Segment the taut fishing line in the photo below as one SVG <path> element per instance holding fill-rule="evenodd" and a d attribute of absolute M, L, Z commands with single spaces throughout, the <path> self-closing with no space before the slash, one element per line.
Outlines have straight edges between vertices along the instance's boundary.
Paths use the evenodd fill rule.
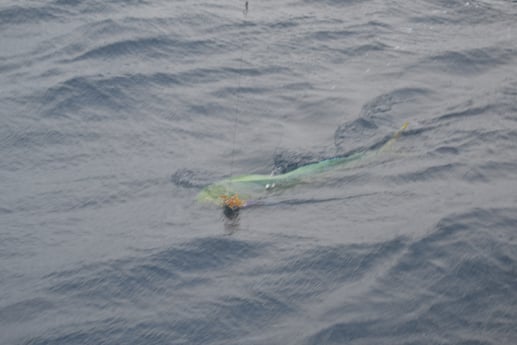
<path fill-rule="evenodd" d="M 232 144 L 231 161 L 230 177 L 233 177 L 234 169 L 234 163 L 235 151 L 237 132 L 237 123 L 239 111 L 238 99 L 241 92 L 241 75 L 244 63 L 243 58 L 243 50 L 244 41 L 242 37 L 239 39 L 240 43 L 239 51 L 240 49 L 240 61 L 238 71 L 238 85 L 236 94 L 237 94 L 235 101 L 234 111 L 233 132 Z M 248 1 L 245 1 L 243 13 L 244 21 L 247 16 L 248 12 Z"/>
<path fill-rule="evenodd" d="M 243 68 L 243 51 L 244 41 L 242 37 L 240 37 L 240 60 L 238 70 L 238 84 L 235 100 L 233 126 L 233 131 L 232 146 L 231 157 L 230 180 L 231 182 L 234 172 L 235 151 L 237 132 L 237 123 L 239 112 L 239 99 L 241 92 L 241 75 Z M 223 203 L 223 214 L 229 219 L 234 219 L 239 215 L 239 210 L 244 204 L 239 198 L 237 194 L 230 194 L 226 193 L 219 196 Z M 242 12 L 244 17 L 243 23 L 245 23 L 245 18 L 247 17 L 248 9 L 248 1 L 245 1 L 244 8 Z"/>

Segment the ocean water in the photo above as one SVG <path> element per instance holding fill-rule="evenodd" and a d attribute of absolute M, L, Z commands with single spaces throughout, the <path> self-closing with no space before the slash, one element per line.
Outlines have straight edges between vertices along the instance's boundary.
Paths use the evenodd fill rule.
<path fill-rule="evenodd" d="M 517 344 L 517 2 L 502 0 L 423 0 L 410 1 L 346 0 L 250 1 L 246 16 L 243 1 L 2 0 L 0 10 L 0 344 L 258 344 Z M 218 208 L 196 203 L 195 196 L 205 185 L 237 173 L 265 173 L 334 155 L 377 147 L 407 120 L 409 127 L 390 150 L 358 166 L 336 171 L 315 182 L 273 194 L 269 206 L 244 209 L 236 222 L 227 222 Z"/>

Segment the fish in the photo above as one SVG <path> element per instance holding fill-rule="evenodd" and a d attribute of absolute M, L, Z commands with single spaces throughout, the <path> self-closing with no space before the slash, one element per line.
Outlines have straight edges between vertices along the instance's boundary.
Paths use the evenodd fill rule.
<path fill-rule="evenodd" d="M 341 156 L 325 159 L 321 161 L 304 165 L 286 173 L 276 175 L 256 174 L 248 174 L 233 176 L 214 183 L 207 186 L 200 191 L 196 198 L 198 202 L 214 204 L 218 206 L 227 206 L 230 202 L 233 208 L 238 209 L 257 204 L 262 199 L 266 197 L 274 190 L 280 190 L 293 187 L 300 184 L 309 183 L 324 173 L 340 167 L 350 165 L 351 163 L 361 161 L 389 150 L 402 133 L 408 126 L 410 122 L 405 122 L 399 130 L 383 145 L 378 149 L 361 151 L 350 154 L 346 156 Z"/>

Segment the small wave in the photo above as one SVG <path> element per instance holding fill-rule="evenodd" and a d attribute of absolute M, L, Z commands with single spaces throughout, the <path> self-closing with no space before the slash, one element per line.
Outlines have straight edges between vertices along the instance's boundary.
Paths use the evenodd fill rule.
<path fill-rule="evenodd" d="M 470 107 L 464 110 L 447 113 L 435 118 L 435 121 L 447 120 L 452 119 L 474 116 L 478 115 L 485 114 L 494 108 L 490 105 L 486 105 L 484 106 L 475 107 Z"/>
<path fill-rule="evenodd" d="M 287 264 L 281 268 L 282 272 L 302 272 L 309 275 L 311 271 L 317 272 L 320 277 L 325 276 L 324 280 L 332 282 L 338 282 L 355 281 L 372 271 L 374 266 L 379 264 L 393 255 L 398 253 L 405 248 L 405 238 L 397 238 L 393 240 L 377 244 L 359 244 L 316 247 L 305 252 L 301 255 L 297 255 L 297 259 L 293 257 L 287 260 Z"/>
<path fill-rule="evenodd" d="M 342 344 L 349 343 L 362 338 L 371 337 L 374 335 L 378 337 L 380 332 L 377 320 L 369 320 L 367 321 L 361 321 L 341 322 L 334 324 L 319 331 L 315 334 L 306 339 L 305 344 L 311 345 L 322 344 Z"/>
<path fill-rule="evenodd" d="M 12 6 L 0 10 L 0 27 L 10 25 L 20 25 L 35 24 L 53 20 L 57 20 L 61 17 L 66 15 L 68 12 L 53 6 L 27 7 L 29 6 Z"/>
<path fill-rule="evenodd" d="M 2 215 L 9 214 L 13 212 L 12 209 L 3 207 L 0 207 L 0 215 Z"/>
<path fill-rule="evenodd" d="M 191 169 L 179 169 L 171 175 L 170 179 L 173 184 L 179 187 L 188 188 L 201 188 L 207 185 L 211 182 L 211 176 L 206 172 L 190 170 Z"/>
<path fill-rule="evenodd" d="M 2 320 L 2 322 L 11 323 L 24 322 L 31 319 L 36 318 L 40 314 L 50 309 L 55 308 L 55 304 L 44 298 L 33 298 L 5 306 L 0 308 L 0 317 Z"/>
<path fill-rule="evenodd" d="M 321 41 L 326 41 L 341 40 L 347 37 L 357 35 L 358 33 L 357 31 L 349 30 L 338 30 L 334 31 L 324 30 L 319 30 L 321 31 L 316 31 L 311 33 L 309 37 L 316 40 Z"/>
<path fill-rule="evenodd" d="M 459 25 L 487 23 L 496 22 L 508 19 L 512 20 L 512 14 L 508 12 L 506 6 L 498 4 L 497 2 L 489 2 L 481 0 L 471 0 L 466 2 L 462 0 L 455 0 L 451 1 L 445 0 L 433 0 L 428 2 L 435 7 L 432 9 L 434 9 L 444 13 L 443 17 L 447 18 L 447 24 L 455 24 Z"/>
<path fill-rule="evenodd" d="M 309 3 L 315 3 L 315 2 L 320 5 L 325 4 L 325 5 L 334 6 L 339 6 L 339 7 L 365 3 L 365 2 L 369 2 L 371 0 L 326 0 L 322 1 L 310 0 L 304 0 L 304 2 Z"/>
<path fill-rule="evenodd" d="M 1 140 L 0 141 L 2 149 L 9 151 L 15 149 L 40 149 L 51 146 L 58 145 L 67 145 L 90 142 L 98 139 L 99 135 L 94 132 L 86 130 L 76 131 L 78 130 L 69 129 L 45 128 L 44 126 L 40 126 L 40 128 L 34 127 L 19 129 L 12 131 Z"/>
<path fill-rule="evenodd" d="M 447 164 L 435 165 L 429 167 L 423 168 L 413 172 L 400 174 L 393 178 L 401 181 L 408 182 L 427 181 L 448 179 L 452 176 L 457 175 L 461 175 L 464 173 L 466 166 L 465 164 L 457 163 L 445 163 Z"/>
<path fill-rule="evenodd" d="M 101 120 L 108 116 L 116 114 L 122 115 L 122 110 L 133 110 L 136 106 L 138 91 L 145 87 L 160 86 L 175 86 L 181 84 L 181 80 L 174 74 L 159 72 L 158 73 L 144 74 L 139 73 L 133 74 L 117 75 L 109 77 L 103 76 L 77 76 L 62 82 L 55 86 L 48 89 L 43 95 L 39 96 L 40 102 L 44 104 L 43 113 L 50 117 L 63 117 L 76 116 L 82 111 L 83 119 L 96 120 Z M 109 111 L 92 111 L 102 109 Z"/>
<path fill-rule="evenodd" d="M 392 128 L 394 119 L 403 116 L 404 121 L 408 120 L 413 112 L 404 109 L 413 103 L 417 103 L 417 98 L 428 97 L 432 92 L 423 88 L 400 88 L 376 97 L 370 101 L 363 105 L 359 117 L 349 122 L 344 123 L 337 128 L 334 135 L 334 143 L 337 148 L 350 147 L 355 147 L 358 149 L 374 148 L 382 144 L 378 137 L 380 135 L 379 128 L 387 125 Z M 356 147 L 359 142 L 364 144 L 360 147 Z"/>
<path fill-rule="evenodd" d="M 514 60 L 515 53 L 511 50 L 491 47 L 459 51 L 449 51 L 429 57 L 425 58 L 418 64 L 428 69 L 445 73 L 452 73 L 458 75 L 472 75 L 486 72 L 499 65 L 508 64 Z"/>
<path fill-rule="evenodd" d="M 366 56 L 370 53 L 377 52 L 381 52 L 386 50 L 390 47 L 388 45 L 381 42 L 371 42 L 373 43 L 362 44 L 340 49 L 339 52 L 347 56 L 352 57 L 357 57 Z"/>
<path fill-rule="evenodd" d="M 106 89 L 106 81 L 100 80 L 95 78 L 79 77 L 74 77 L 63 82 L 58 86 L 49 89 L 44 96 L 44 102 L 46 110 L 45 113 L 48 116 L 66 116 L 72 112 L 76 112 L 82 108 L 85 104 L 89 107 L 104 107 L 111 110 L 122 108 L 122 103 L 120 97 L 120 93 L 117 95 L 114 88 Z"/>
<path fill-rule="evenodd" d="M 204 282 L 196 277 L 188 278 L 195 273 L 201 271 L 220 270 L 244 260 L 258 256 L 264 244 L 258 243 L 249 243 L 226 237 L 227 238 L 204 238 L 191 241 L 145 257 L 131 258 L 104 263 L 94 264 L 71 271 L 57 272 L 45 277 L 53 282 L 49 290 L 54 293 L 63 294 L 83 298 L 100 300 L 107 299 L 136 299 L 146 292 L 159 292 L 164 293 L 165 289 L 171 291 L 175 288 L 183 288 Z"/>
<path fill-rule="evenodd" d="M 467 212 L 444 217 L 428 235 L 414 241 L 400 251 L 400 256 L 375 282 L 374 286 L 346 302 L 337 303 L 334 311 L 327 314 L 328 321 L 307 336 L 305 344 L 340 344 L 354 342 L 374 342 L 379 339 L 389 343 L 433 343 L 445 338 L 456 344 L 487 343 L 487 334 L 493 339 L 513 339 L 517 334 L 511 326 L 516 315 L 514 292 L 517 288 L 517 280 L 514 270 L 517 259 L 517 243 L 513 232 L 517 221 L 517 209 L 475 209 Z M 363 311 L 360 317 L 349 316 L 359 309 Z"/>
<path fill-rule="evenodd" d="M 273 158 L 273 174 L 282 174 L 294 170 L 299 167 L 319 161 L 322 157 L 307 153 L 302 153 L 290 151 L 285 151 L 276 153 Z"/>
<path fill-rule="evenodd" d="M 162 37 L 149 37 L 147 38 L 133 39 L 114 42 L 98 47 L 91 49 L 84 53 L 72 59 L 71 62 L 74 62 L 89 59 L 111 59 L 115 57 L 128 56 L 137 56 L 151 58 L 156 58 L 165 57 L 169 58 L 173 55 L 181 56 L 183 58 L 187 56 L 207 53 L 207 49 L 213 49 L 215 46 L 212 41 L 206 40 L 192 40 L 186 41 L 178 40 Z"/>
<path fill-rule="evenodd" d="M 517 262 L 517 253 L 515 253 L 516 239 L 513 233 L 514 226 L 517 222 L 517 210 L 509 208 L 497 209 L 476 209 L 463 213 L 455 214 L 445 217 L 437 223 L 435 229 L 426 236 L 417 240 L 411 245 L 407 254 L 399 263 L 391 269 L 391 274 L 409 274 L 419 271 L 418 276 L 428 281 L 433 278 L 432 287 L 444 293 L 459 297 L 463 296 L 469 289 L 473 291 L 495 291 L 490 288 L 483 289 L 482 285 L 495 285 L 490 276 L 501 278 L 512 286 L 517 286 L 517 278 L 511 276 L 512 265 Z M 437 280 L 433 279 L 437 275 L 449 275 Z M 479 275 L 467 273 L 470 270 L 478 271 Z M 441 285 L 439 281 L 446 281 L 453 284 Z M 505 287 L 498 284 L 499 288 L 494 287 L 496 291 Z M 471 264 L 482 265 L 477 268 L 469 265 Z M 446 263 L 455 263 L 450 266 Z M 485 268 L 490 265 L 492 269 Z M 461 272 L 466 267 L 467 271 Z"/>
<path fill-rule="evenodd" d="M 502 161 L 490 161 L 486 163 L 476 166 L 475 171 L 478 177 L 484 176 L 484 181 L 492 181 L 500 179 L 516 178 L 517 174 L 517 162 Z"/>
<path fill-rule="evenodd" d="M 441 146 L 436 149 L 435 150 L 436 153 L 442 155 L 446 154 L 451 155 L 455 155 L 459 154 L 459 150 L 457 148 L 450 146 Z"/>

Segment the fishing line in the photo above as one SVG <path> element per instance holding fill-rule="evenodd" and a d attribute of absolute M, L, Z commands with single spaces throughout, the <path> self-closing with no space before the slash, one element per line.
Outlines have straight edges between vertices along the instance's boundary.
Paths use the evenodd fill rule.
<path fill-rule="evenodd" d="M 241 88 L 241 75 L 243 67 L 243 51 L 244 41 L 241 36 L 240 40 L 240 61 L 238 71 L 238 82 L 237 93 L 236 91 L 237 96 L 235 102 L 234 120 L 232 144 L 231 161 L 230 177 L 233 177 L 234 170 L 235 150 L 236 141 L 237 133 L 237 119 L 239 112 L 238 98 L 242 91 Z M 244 17 L 243 23 L 245 23 L 245 19 L 248 13 L 248 1 L 245 1 L 244 8 L 242 12 Z"/>
<path fill-rule="evenodd" d="M 241 75 L 243 68 L 243 53 L 244 41 L 242 37 L 237 41 L 240 41 L 240 61 L 238 69 L 238 85 L 237 89 L 234 93 L 235 102 L 234 111 L 234 118 L 231 158 L 230 177 L 230 190 L 232 190 L 235 155 L 235 151 L 237 132 L 237 117 L 239 114 L 239 99 L 242 92 L 241 85 Z M 242 200 L 240 200 L 237 194 L 232 194 L 228 191 L 219 195 L 219 200 L 221 200 L 223 205 L 223 213 L 227 219 L 238 219 L 239 211 L 245 204 Z M 247 18 L 248 8 L 248 1 L 246 0 L 244 4 L 243 16 Z M 244 25 L 246 21 L 244 17 L 243 23 Z M 243 31 L 246 26 L 243 25 Z"/>

